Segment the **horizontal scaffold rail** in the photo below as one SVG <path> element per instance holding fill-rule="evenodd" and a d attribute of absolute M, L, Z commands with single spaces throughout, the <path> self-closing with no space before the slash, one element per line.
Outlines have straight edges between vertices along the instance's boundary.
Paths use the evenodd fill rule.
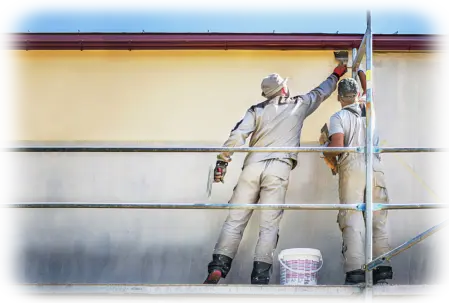
<path fill-rule="evenodd" d="M 155 147 L 133 146 L 122 147 L 100 146 L 23 146 L 19 147 L 12 147 L 6 148 L 6 152 L 144 152 L 178 152 L 182 153 L 189 152 L 197 153 L 202 152 L 281 152 L 288 152 L 292 153 L 301 152 L 336 152 L 340 153 L 344 152 L 353 153 L 365 153 L 365 147 L 361 146 L 357 147 Z M 391 153 L 398 152 L 403 153 L 426 152 L 449 152 L 449 149 L 445 148 L 423 148 L 401 147 L 375 147 L 372 153 Z"/>
<path fill-rule="evenodd" d="M 272 210 L 280 209 L 291 210 L 337 210 L 341 209 L 348 210 L 357 210 L 359 206 L 358 204 L 348 204 L 344 205 L 336 204 L 206 204 L 184 203 L 94 203 L 82 202 L 78 203 L 72 202 L 30 202 L 26 203 L 18 203 L 6 205 L 7 207 L 16 208 L 117 208 L 140 209 L 249 209 Z"/>
<path fill-rule="evenodd" d="M 375 147 L 374 149 L 374 153 L 406 153 L 425 152 L 449 152 L 449 148 L 419 148 L 399 147 Z M 363 148 L 364 147 L 360 148 L 363 149 Z"/>
<path fill-rule="evenodd" d="M 411 204 L 391 204 L 373 203 L 373 210 L 390 210 L 411 209 L 430 209 L 445 208 L 449 208 L 449 204 L 445 203 L 433 203 Z M 361 210 L 365 211 L 365 204 L 361 204 Z"/>
<path fill-rule="evenodd" d="M 359 151 L 358 147 L 333 148 L 315 147 L 131 147 L 103 147 L 85 146 L 87 147 L 79 146 L 61 146 L 57 147 L 45 146 L 39 147 L 19 147 L 9 148 L 8 151 L 17 152 L 182 152 L 231 152 L 321 152 L 325 151 L 340 152 L 350 152 L 354 153 Z"/>
<path fill-rule="evenodd" d="M 291 210 L 352 210 L 365 211 L 365 204 L 277 204 L 206 204 L 184 203 L 100 203 L 78 202 L 21 202 L 19 203 L 5 204 L 4 206 L 8 208 L 110 208 L 133 209 L 243 209 L 266 210 L 274 210 L 278 209 Z M 389 204 L 373 203 L 373 210 L 390 209 L 390 210 L 399 209 L 426 209 L 449 208 L 449 204 L 442 203 L 416 204 Z"/>

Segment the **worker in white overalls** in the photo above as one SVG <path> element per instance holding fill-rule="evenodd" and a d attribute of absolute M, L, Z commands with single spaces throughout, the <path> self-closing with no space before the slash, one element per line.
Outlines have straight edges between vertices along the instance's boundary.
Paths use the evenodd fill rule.
<path fill-rule="evenodd" d="M 359 104 L 359 89 L 357 81 L 351 78 L 340 80 L 338 87 L 338 100 L 343 108 L 330 118 L 329 129 L 330 143 L 327 147 L 347 147 L 364 146 L 366 138 L 366 119 L 363 104 Z M 338 222 L 343 238 L 342 252 L 345 259 L 344 268 L 346 275 L 345 284 L 357 284 L 365 282 L 365 273 L 362 267 L 365 263 L 364 243 L 365 239 L 365 230 L 364 213 L 354 210 L 340 210 L 338 216 Z M 366 167 L 365 154 L 357 153 L 343 153 L 338 155 L 337 164 L 339 179 L 339 198 L 341 204 L 353 204 L 364 203 L 366 183 Z M 377 257 L 389 251 L 389 240 L 387 228 L 387 210 L 381 210 L 373 212 L 373 256 Z M 388 203 L 389 199 L 380 154 L 375 154 L 373 158 L 373 203 Z M 373 284 L 386 283 L 385 279 L 392 279 L 393 274 L 391 266 L 387 262 L 373 271 Z M 373 145 L 378 146 L 379 138 L 375 132 Z M 330 157 L 335 156 L 335 153 L 325 152 L 325 156 Z"/>
<path fill-rule="evenodd" d="M 228 140 L 224 143 L 224 147 L 236 147 L 244 145 L 247 138 L 251 135 L 249 147 L 299 147 L 301 131 L 305 118 L 311 114 L 335 91 L 338 80 L 347 70 L 346 65 L 338 65 L 327 79 L 307 94 L 295 96 L 290 96 L 286 81 L 277 74 L 271 74 L 264 78 L 261 84 L 262 94 L 266 100 L 249 108 L 241 121 L 237 123 L 231 132 Z M 289 180 L 290 171 L 297 166 L 297 153 L 286 153 L 282 152 L 264 153 L 249 153 L 245 159 L 243 169 L 229 203 L 234 204 L 284 204 Z M 225 278 L 231 268 L 231 264 L 236 254 L 245 229 L 252 214 L 252 210 L 246 209 L 231 209 L 222 229 L 213 254 L 213 258 L 208 267 L 208 276 L 204 282 L 206 284 L 217 284 L 221 278 Z M 283 214 L 283 210 L 263 210 L 260 214 L 260 230 L 259 237 L 255 250 L 253 268 L 251 279 L 251 284 L 269 284 L 273 259 L 273 254 L 278 242 L 279 225 Z M 215 170 L 215 183 L 223 180 L 228 164 L 231 160 L 232 153 L 225 152 L 218 154 Z"/>

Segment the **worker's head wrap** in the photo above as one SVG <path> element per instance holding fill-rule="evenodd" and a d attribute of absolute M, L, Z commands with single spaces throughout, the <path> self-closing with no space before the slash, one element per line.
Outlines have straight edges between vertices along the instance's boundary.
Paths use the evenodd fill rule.
<path fill-rule="evenodd" d="M 356 80 L 352 78 L 345 78 L 338 83 L 338 91 L 339 101 L 345 102 L 347 103 L 356 102 L 359 91 L 359 89 L 358 84 Z"/>
<path fill-rule="evenodd" d="M 267 76 L 263 79 L 261 83 L 262 95 L 263 96 L 267 98 L 271 98 L 279 94 L 279 93 L 282 89 L 283 88 L 287 88 L 287 84 L 288 78 L 284 79 L 278 74 L 274 73 Z"/>

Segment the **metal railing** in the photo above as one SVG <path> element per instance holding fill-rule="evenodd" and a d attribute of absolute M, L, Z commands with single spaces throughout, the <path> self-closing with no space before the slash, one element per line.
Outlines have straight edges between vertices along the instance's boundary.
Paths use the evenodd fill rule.
<path fill-rule="evenodd" d="M 366 217 L 365 254 L 365 265 L 366 277 L 365 290 L 368 298 L 372 295 L 373 277 L 373 270 L 383 262 L 402 252 L 440 230 L 447 225 L 449 221 L 445 221 L 433 227 L 383 255 L 373 260 L 372 255 L 373 211 L 383 210 L 424 209 L 434 209 L 449 208 L 449 204 L 441 203 L 386 204 L 378 203 L 373 203 L 372 183 L 373 167 L 373 155 L 379 153 L 410 153 L 433 152 L 448 152 L 449 149 L 443 148 L 378 147 L 373 145 L 373 136 L 375 129 L 375 115 L 373 106 L 372 79 L 372 44 L 371 15 L 368 10 L 367 17 L 367 29 L 358 51 L 353 48 L 352 76 L 356 77 L 358 68 L 365 53 L 366 53 L 366 78 L 367 82 L 366 103 L 366 127 L 367 131 L 366 146 L 337 148 L 321 147 L 234 147 L 230 148 L 224 147 L 143 147 L 139 146 L 121 147 L 86 146 L 20 146 L 5 148 L 9 152 L 119 152 L 158 152 L 180 153 L 193 152 L 197 153 L 220 152 L 330 152 L 366 153 L 366 190 L 365 203 L 353 204 L 267 204 L 263 205 L 255 204 L 203 204 L 181 203 L 126 203 L 52 202 L 29 202 L 6 204 L 7 208 L 110 208 L 133 209 L 239 209 L 272 210 L 278 209 L 289 210 L 353 210 L 365 212 Z"/>
<path fill-rule="evenodd" d="M 353 204 L 215 204 L 193 203 L 120 203 L 105 202 L 101 203 L 79 202 L 18 202 L 20 203 L 4 204 L 8 208 L 112 208 L 135 209 L 242 209 L 265 210 L 346 210 L 366 211 L 365 203 Z M 420 209 L 436 209 L 449 208 L 448 204 L 441 203 L 423 204 L 390 204 L 374 203 L 372 209 L 376 211 L 381 210 Z"/>
<path fill-rule="evenodd" d="M 163 152 L 178 153 L 205 153 L 228 152 L 289 152 L 293 153 L 300 152 L 309 153 L 313 152 L 364 153 L 366 148 L 362 146 L 358 147 L 144 147 L 140 146 L 118 147 L 88 146 L 18 146 L 5 148 L 6 152 L 62 152 L 66 153 L 71 152 L 114 152 L 159 153 Z M 401 147 L 373 147 L 372 154 L 381 153 L 391 153 L 395 152 L 406 153 L 437 152 L 449 152 L 449 148 L 435 148 Z"/>

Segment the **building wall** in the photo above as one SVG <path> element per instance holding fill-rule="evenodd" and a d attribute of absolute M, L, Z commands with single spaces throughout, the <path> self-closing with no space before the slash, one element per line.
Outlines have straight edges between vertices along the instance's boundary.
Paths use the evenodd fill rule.
<path fill-rule="evenodd" d="M 101 141 L 186 141 L 190 142 L 207 141 L 221 141 L 228 135 L 229 131 L 251 105 L 264 100 L 260 95 L 260 82 L 267 74 L 275 72 L 290 78 L 291 89 L 295 92 L 306 92 L 324 80 L 332 71 L 335 65 L 332 52 L 217 51 L 49 51 L 18 52 L 20 83 L 27 89 L 20 89 L 19 104 L 20 125 L 19 140 L 42 140 L 71 141 L 78 140 Z M 304 140 L 316 141 L 316 129 L 320 127 L 326 117 L 339 108 L 334 95 L 320 110 L 320 114 L 311 117 L 304 129 Z"/>
<path fill-rule="evenodd" d="M 230 130 L 252 104 L 263 100 L 260 96 L 260 80 L 273 71 L 289 78 L 292 92 L 304 93 L 316 86 L 332 72 L 335 62 L 331 51 L 19 51 L 14 53 L 16 62 L 17 140 L 25 144 L 63 144 L 126 145 L 133 144 L 181 146 L 219 146 L 226 139 Z M 16 279 L 21 282 L 50 283 L 201 283 L 227 210 L 137 210 L 97 209 L 13 209 L 15 219 Z M 238 152 L 229 168 L 225 184 L 214 184 L 211 201 L 204 196 L 208 167 L 214 163 L 215 154 L 123 153 L 36 153 L 15 155 L 16 175 L 15 199 L 19 201 L 98 202 L 227 203 L 238 178 L 244 154 Z M 374 94 L 377 124 L 382 143 L 387 146 L 438 146 L 435 135 L 439 128 L 436 84 L 431 77 L 439 61 L 431 54 L 385 53 L 374 55 Z M 343 280 L 340 233 L 336 221 L 337 211 L 285 211 L 277 252 L 292 247 L 318 248 L 324 256 L 324 266 L 320 273 L 319 284 L 341 284 Z M 384 154 L 383 159 L 392 203 L 421 203 L 440 202 L 445 188 L 436 172 L 441 154 Z M 287 203 L 338 203 L 337 179 L 333 177 L 318 154 L 301 153 L 298 166 L 291 174 Z M 442 233 L 430 238 L 393 259 L 395 273 L 394 284 L 438 283 Z M 398 245 L 442 220 L 443 212 L 430 210 L 394 210 L 389 215 L 392 247 Z M 254 212 L 226 283 L 248 283 L 252 265 L 252 254 L 256 240 L 258 212 Z M 320 128 L 339 107 L 334 93 L 304 124 L 302 140 L 304 146 L 316 146 Z M 276 261 L 272 283 L 279 283 L 279 265 Z"/>

